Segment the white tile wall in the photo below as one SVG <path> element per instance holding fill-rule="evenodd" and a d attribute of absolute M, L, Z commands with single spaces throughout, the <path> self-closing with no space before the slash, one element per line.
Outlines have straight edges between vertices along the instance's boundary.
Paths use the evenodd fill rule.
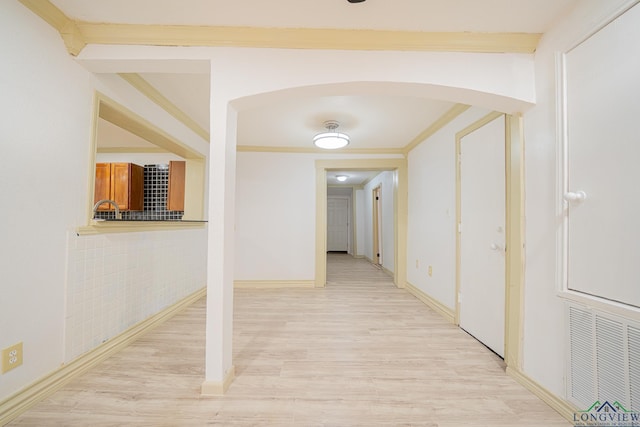
<path fill-rule="evenodd" d="M 66 300 L 65 364 L 103 342 L 121 333 L 130 327 L 206 286 L 207 229 L 108 234 L 79 236 L 70 232 L 68 248 L 68 270 Z"/>

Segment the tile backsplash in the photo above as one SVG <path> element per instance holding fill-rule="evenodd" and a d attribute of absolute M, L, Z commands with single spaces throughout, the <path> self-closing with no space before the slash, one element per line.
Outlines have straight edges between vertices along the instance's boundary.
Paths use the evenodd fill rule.
<path fill-rule="evenodd" d="M 122 220 L 139 220 L 154 221 L 181 220 L 184 214 L 184 211 L 171 211 L 167 210 L 168 183 L 169 181 L 169 164 L 144 165 L 144 204 L 143 211 L 122 211 Z M 115 219 L 115 211 L 100 211 L 95 213 L 94 218 L 105 219 Z"/>

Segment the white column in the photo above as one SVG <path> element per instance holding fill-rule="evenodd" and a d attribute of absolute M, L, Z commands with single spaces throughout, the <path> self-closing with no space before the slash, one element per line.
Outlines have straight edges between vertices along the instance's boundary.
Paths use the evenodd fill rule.
<path fill-rule="evenodd" d="M 211 76 L 211 135 L 209 163 L 208 257 L 205 380 L 202 386 L 202 395 L 222 395 L 235 377 L 232 362 L 234 247 L 236 148 L 237 112 L 229 105 L 223 86 L 212 69 Z"/>

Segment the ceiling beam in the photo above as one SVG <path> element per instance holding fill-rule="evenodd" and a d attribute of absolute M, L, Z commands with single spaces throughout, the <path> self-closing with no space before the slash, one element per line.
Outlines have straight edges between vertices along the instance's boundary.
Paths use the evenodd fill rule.
<path fill-rule="evenodd" d="M 69 52 L 75 56 L 88 44 L 177 46 L 244 47 L 270 48 L 409 51 L 464 52 L 483 53 L 534 53 L 542 34 L 535 33 L 434 32 L 305 28 L 281 28 L 205 26 L 119 24 L 86 22 L 72 20 L 48 0 L 21 0 L 19 1 L 55 28 L 62 36 Z"/>
<path fill-rule="evenodd" d="M 529 33 L 493 33 L 393 31 L 338 29 L 231 27 L 157 25 L 102 24 L 79 22 L 77 25 L 87 44 L 134 44 L 164 46 L 200 46 L 311 49 L 370 50 L 405 51 L 436 51 L 490 53 L 534 53 L 541 35 Z"/>

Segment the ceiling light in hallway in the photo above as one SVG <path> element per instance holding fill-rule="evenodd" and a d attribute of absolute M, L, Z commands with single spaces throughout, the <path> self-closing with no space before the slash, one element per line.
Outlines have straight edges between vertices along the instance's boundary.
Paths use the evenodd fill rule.
<path fill-rule="evenodd" d="M 313 141 L 316 146 L 320 148 L 327 149 L 336 149 L 345 147 L 348 144 L 350 140 L 348 135 L 334 131 L 340 126 L 338 122 L 333 120 L 329 120 L 324 123 L 325 127 L 328 131 L 319 134 L 314 137 Z"/>

